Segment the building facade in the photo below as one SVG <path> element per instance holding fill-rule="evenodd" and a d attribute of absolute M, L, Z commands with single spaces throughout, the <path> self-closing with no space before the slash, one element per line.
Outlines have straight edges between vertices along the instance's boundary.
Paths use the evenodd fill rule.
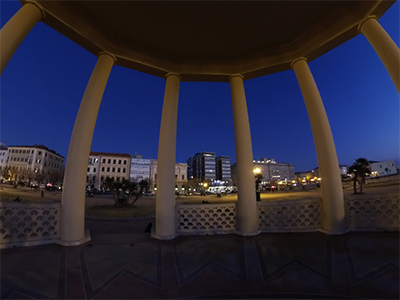
<path fill-rule="evenodd" d="M 231 168 L 231 160 L 229 156 L 220 156 L 216 158 L 216 179 L 219 180 L 224 181 L 228 181 L 232 179 Z"/>
<path fill-rule="evenodd" d="M 176 163 L 175 166 L 175 191 L 180 193 L 180 192 L 184 191 L 184 187 L 187 182 L 188 165 L 185 163 Z M 150 181 L 149 187 L 151 191 L 157 191 L 157 173 L 158 161 L 156 160 L 151 159 Z"/>
<path fill-rule="evenodd" d="M 398 173 L 397 170 L 394 160 L 390 160 L 386 161 L 382 161 L 378 162 L 374 161 L 370 161 L 370 167 L 372 176 L 380 176 L 378 177 L 385 176 L 394 175 Z"/>
<path fill-rule="evenodd" d="M 266 158 L 262 158 L 259 160 L 253 160 L 253 170 L 262 175 L 263 176 L 262 183 L 263 185 L 267 185 L 271 182 L 278 181 L 290 181 L 295 179 L 294 165 L 287 163 L 283 163 L 277 162 L 272 158 L 268 159 Z M 234 184 L 236 184 L 237 176 L 237 168 L 236 163 L 232 165 L 232 177 Z"/>
<path fill-rule="evenodd" d="M 266 158 L 262 158 L 257 161 L 253 160 L 254 168 L 260 168 L 260 174 L 262 174 L 264 178 L 264 181 L 272 181 L 277 180 L 275 181 L 288 180 L 295 180 L 294 169 L 294 165 L 287 163 L 277 162 L 272 158 L 268 159 Z"/>
<path fill-rule="evenodd" d="M 216 157 L 214 152 L 202 152 L 195 155 L 187 160 L 188 170 L 188 180 L 197 179 L 201 181 L 207 182 L 211 182 L 217 180 L 232 180 L 231 161 L 229 156 L 222 156 Z"/>
<path fill-rule="evenodd" d="M 131 157 L 130 174 L 130 181 L 135 182 L 139 182 L 143 180 L 149 180 L 150 178 L 151 160 L 149 159 L 143 159 L 141 155 L 136 155 L 136 154 Z"/>
<path fill-rule="evenodd" d="M 30 146 L 10 146 L 5 149 L 4 146 L 0 151 L 0 159 L 2 170 L 2 176 L 4 177 L 3 173 L 5 168 L 9 168 L 8 176 L 10 180 L 18 180 L 30 182 L 41 183 L 47 181 L 51 181 L 54 183 L 62 181 L 62 175 L 64 168 L 64 162 L 65 158 L 54 151 L 43 145 L 36 145 Z"/>
<path fill-rule="evenodd" d="M 113 179 L 117 182 L 130 179 L 130 172 L 131 158 L 130 154 L 117 153 L 95 152 L 90 152 L 87 173 L 86 182 L 88 186 L 92 186 L 98 189 L 102 189 L 104 186 L 104 182 L 107 177 L 109 177 Z"/>

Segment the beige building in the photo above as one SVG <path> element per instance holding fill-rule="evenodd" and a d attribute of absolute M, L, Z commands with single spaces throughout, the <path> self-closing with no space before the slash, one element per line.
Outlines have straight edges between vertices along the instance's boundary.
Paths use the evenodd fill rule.
<path fill-rule="evenodd" d="M 119 182 L 125 179 L 129 181 L 130 177 L 131 154 L 116 153 L 94 152 L 90 152 L 87 171 L 86 183 L 90 186 L 94 185 L 95 188 L 99 189 L 103 188 L 103 183 L 106 178 L 109 177 L 113 179 L 117 182 Z"/>
<path fill-rule="evenodd" d="M 185 163 L 175 163 L 175 177 L 174 175 L 175 181 L 175 192 L 181 193 L 184 189 L 184 186 L 187 182 L 187 171 L 188 165 Z M 158 164 L 157 160 L 151 160 L 150 175 L 150 190 L 153 191 L 157 192 L 157 182 Z"/>
<path fill-rule="evenodd" d="M 3 167 L 9 167 L 18 173 L 11 172 L 19 177 L 11 180 L 16 180 L 21 178 L 25 181 L 38 182 L 50 181 L 50 176 L 58 173 L 60 178 L 56 181 L 62 181 L 62 173 L 64 169 L 64 160 L 65 158 L 54 151 L 42 145 L 35 145 L 31 146 L 9 146 L 6 151 L 4 149 L 0 151 L 0 160 L 7 158 Z M 33 174 L 28 174 L 25 172 L 32 172 Z"/>

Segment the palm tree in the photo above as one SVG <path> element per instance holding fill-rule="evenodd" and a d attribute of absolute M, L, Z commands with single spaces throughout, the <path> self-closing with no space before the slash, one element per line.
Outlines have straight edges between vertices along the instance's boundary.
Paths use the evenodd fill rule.
<path fill-rule="evenodd" d="M 119 207 L 120 205 L 125 206 L 129 206 L 127 205 L 133 206 L 134 203 L 142 196 L 143 190 L 147 189 L 149 185 L 147 181 L 143 180 L 138 183 L 134 182 L 130 182 L 130 181 L 125 179 L 120 182 L 116 181 L 112 178 L 107 177 L 103 183 L 114 193 L 114 202 L 115 202 L 114 206 Z M 132 195 L 135 195 L 135 197 L 131 203 L 129 203 Z M 138 190 L 139 187 L 139 192 Z"/>
<path fill-rule="evenodd" d="M 362 186 L 365 180 L 365 175 L 370 173 L 370 165 L 367 159 L 363 158 L 358 158 L 348 169 L 348 173 L 351 174 L 351 173 L 354 175 L 353 180 L 353 184 L 354 194 L 358 194 L 356 186 L 357 181 L 359 177 L 362 179 L 359 181 L 360 185 L 360 195 L 362 192 Z"/>
<path fill-rule="evenodd" d="M 148 181 L 144 180 L 141 180 L 139 183 L 139 185 L 140 189 L 136 195 L 135 199 L 133 201 L 130 205 L 133 206 L 134 203 L 142 196 L 143 190 L 144 190 L 148 189 L 149 185 Z"/>

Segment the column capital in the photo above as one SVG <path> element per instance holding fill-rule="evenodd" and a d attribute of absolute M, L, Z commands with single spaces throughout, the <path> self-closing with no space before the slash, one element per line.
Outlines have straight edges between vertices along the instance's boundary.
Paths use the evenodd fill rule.
<path fill-rule="evenodd" d="M 178 73 L 172 72 L 170 72 L 166 74 L 165 77 L 166 78 L 168 78 L 170 76 L 175 76 L 179 78 L 181 81 L 182 79 L 182 78 Z"/>
<path fill-rule="evenodd" d="M 229 82 L 232 78 L 237 77 L 239 77 L 243 79 L 244 79 L 244 76 L 240 74 L 233 74 L 228 78 Z"/>
<path fill-rule="evenodd" d="M 303 57 L 299 57 L 301 58 L 298 58 L 292 61 L 290 65 L 291 68 L 293 68 L 294 64 L 299 61 L 304 60 L 306 63 L 308 61 L 307 58 Z"/>
<path fill-rule="evenodd" d="M 45 18 L 46 16 L 44 9 L 37 1 L 33 0 L 25 0 L 24 2 L 23 0 L 23 5 L 28 4 L 32 4 L 37 7 L 40 11 L 42 15 L 42 16 L 41 20 Z"/>
<path fill-rule="evenodd" d="M 375 19 L 377 22 L 377 17 L 375 15 L 371 15 L 367 17 L 362 20 L 357 27 L 357 28 L 360 33 L 362 33 L 361 29 L 364 23 L 369 20 L 371 19 Z"/>
<path fill-rule="evenodd" d="M 116 58 L 112 53 L 105 51 L 103 51 L 98 54 L 98 58 L 103 55 L 108 55 L 114 60 L 114 64 L 117 60 Z"/>

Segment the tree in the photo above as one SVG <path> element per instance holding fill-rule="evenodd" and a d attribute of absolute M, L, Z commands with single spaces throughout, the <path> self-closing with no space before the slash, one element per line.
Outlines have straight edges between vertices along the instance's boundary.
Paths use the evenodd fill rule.
<path fill-rule="evenodd" d="M 263 175 L 261 174 L 255 174 L 255 188 L 257 192 L 259 190 L 259 186 L 262 181 L 263 177 Z"/>
<path fill-rule="evenodd" d="M 15 167 L 11 167 L 9 170 L 10 179 L 11 181 L 13 180 L 17 180 L 18 172 L 17 167 L 13 166 Z"/>
<path fill-rule="evenodd" d="M 53 186 L 54 185 L 59 181 L 62 179 L 62 172 L 58 170 L 52 170 L 54 171 L 50 171 L 50 173 L 48 174 L 48 178 L 49 184 L 50 182 Z"/>
<path fill-rule="evenodd" d="M 36 173 L 36 179 L 38 183 L 39 184 L 40 184 L 44 181 L 46 177 L 46 172 L 45 174 L 44 170 L 39 171 L 39 169 Z"/>
<path fill-rule="evenodd" d="M 120 193 L 122 186 L 123 185 L 119 182 L 115 182 L 113 178 L 107 177 L 104 182 L 104 185 L 113 193 L 114 199 L 114 206 L 118 207 L 119 206 L 120 198 Z"/>
<path fill-rule="evenodd" d="M 118 207 L 123 206 L 131 206 L 142 196 L 143 190 L 147 189 L 149 185 L 147 181 L 143 180 L 138 183 L 129 181 L 125 179 L 120 182 L 117 182 L 112 178 L 107 177 L 103 183 L 114 193 L 114 206 Z M 132 202 L 130 202 L 131 195 L 136 195 Z"/>
<path fill-rule="evenodd" d="M 4 180 L 6 180 L 10 179 L 10 169 L 12 169 L 8 166 L 4 168 L 2 172 L 2 176 Z"/>
<path fill-rule="evenodd" d="M 31 182 L 33 179 L 35 175 L 35 174 L 32 170 L 32 169 L 28 167 L 26 173 L 26 178 L 28 181 L 28 182 L 30 186 Z"/>
<path fill-rule="evenodd" d="M 146 180 L 142 180 L 139 182 L 139 186 L 140 188 L 133 201 L 130 205 L 133 206 L 134 203 L 142 196 L 143 192 L 143 190 L 147 190 L 149 186 L 149 184 Z M 128 198 L 128 202 L 129 204 L 129 200 Z"/>
<path fill-rule="evenodd" d="M 360 195 L 362 192 L 362 186 L 365 181 L 365 176 L 370 173 L 370 165 L 367 159 L 363 158 L 358 158 L 348 169 L 348 173 L 353 175 L 353 184 L 354 194 L 358 194 L 356 186 L 357 183 L 357 179 L 359 182 L 360 186 Z M 358 180 L 360 177 L 361 180 Z"/>

